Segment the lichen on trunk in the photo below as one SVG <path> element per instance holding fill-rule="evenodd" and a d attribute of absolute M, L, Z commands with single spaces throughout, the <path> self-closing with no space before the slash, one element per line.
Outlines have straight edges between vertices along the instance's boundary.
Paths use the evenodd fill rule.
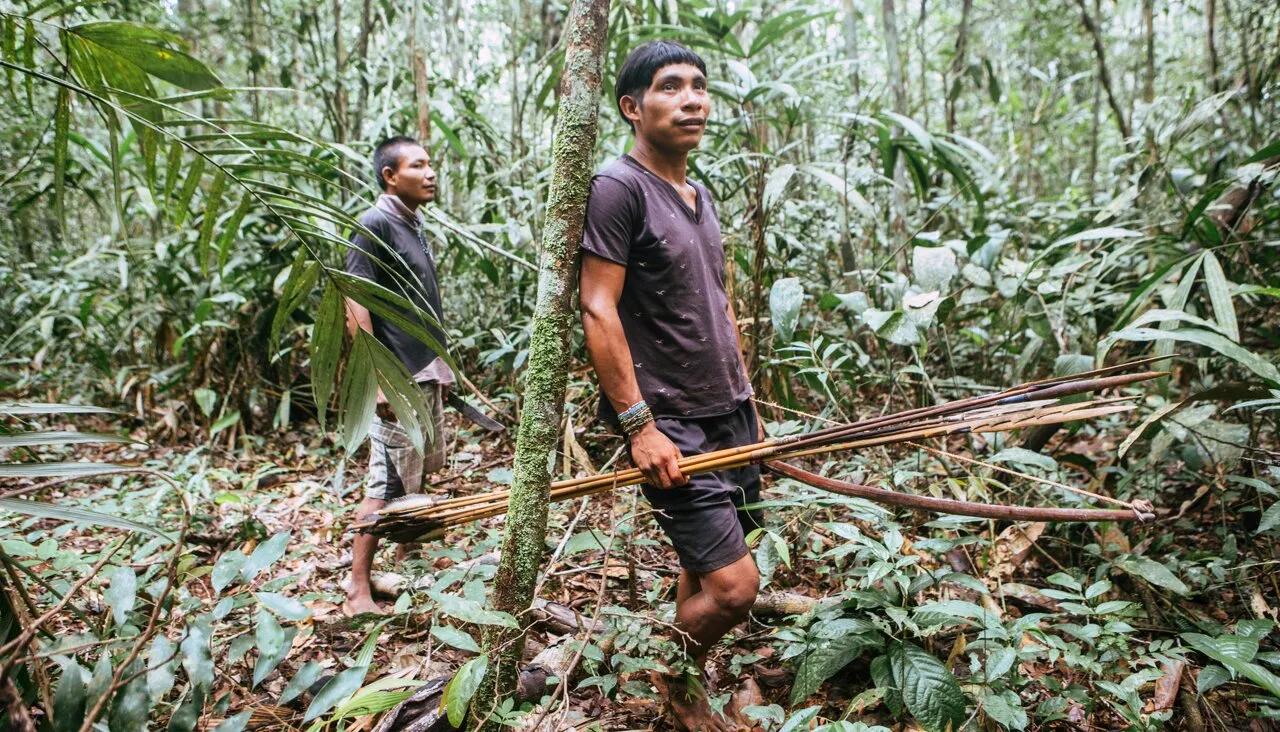
<path fill-rule="evenodd" d="M 545 548 L 551 459 L 557 442 L 563 411 L 569 361 L 569 335 L 574 321 L 573 302 L 577 265 L 594 156 L 600 95 L 601 69 L 610 0 L 575 0 L 569 21 L 565 69 L 560 82 L 560 107 L 555 136 L 547 216 L 539 263 L 539 278 L 522 411 L 517 437 L 509 510 L 499 568 L 494 583 L 493 607 L 521 618 L 531 603 Z M 493 708 L 513 691 L 524 639 L 518 630 L 494 629 L 485 635 L 485 651 L 497 653 L 471 707 L 473 726 L 498 727 L 496 723 L 485 721 Z"/>

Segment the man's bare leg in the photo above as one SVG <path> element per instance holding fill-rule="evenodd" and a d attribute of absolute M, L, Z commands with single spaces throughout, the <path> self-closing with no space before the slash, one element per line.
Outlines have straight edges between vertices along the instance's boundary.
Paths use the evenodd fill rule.
<path fill-rule="evenodd" d="M 731 732 L 737 728 L 734 721 L 713 713 L 707 699 L 705 666 L 708 650 L 733 627 L 746 618 L 755 600 L 759 581 L 758 571 L 749 553 L 730 565 L 703 575 L 682 571 L 677 591 L 676 627 L 686 634 L 678 639 L 698 666 L 699 678 L 692 680 L 686 678 L 672 679 L 669 700 L 678 725 L 688 730 L 720 732 Z"/>
<path fill-rule="evenodd" d="M 378 546 L 378 537 L 369 534 L 357 533 L 353 539 L 352 562 L 352 571 L 345 601 L 342 607 L 344 614 L 351 616 L 367 613 L 385 614 L 385 610 L 372 599 L 371 570 L 374 556 Z M 371 498 L 365 498 L 358 507 L 356 513 L 357 518 L 362 518 L 381 509 L 387 501 Z"/>

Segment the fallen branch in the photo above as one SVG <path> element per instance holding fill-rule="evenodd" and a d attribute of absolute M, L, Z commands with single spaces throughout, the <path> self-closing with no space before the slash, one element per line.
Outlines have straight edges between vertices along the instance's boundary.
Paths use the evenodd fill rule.
<path fill-rule="evenodd" d="M 1127 510 L 1048 508 L 988 504 L 899 493 L 869 486 L 851 483 L 821 476 L 788 464 L 774 461 L 765 463 L 765 467 L 779 474 L 827 491 L 889 505 L 931 511 L 936 513 L 1015 521 L 1076 522 L 1150 520 L 1155 518 L 1155 513 Z"/>

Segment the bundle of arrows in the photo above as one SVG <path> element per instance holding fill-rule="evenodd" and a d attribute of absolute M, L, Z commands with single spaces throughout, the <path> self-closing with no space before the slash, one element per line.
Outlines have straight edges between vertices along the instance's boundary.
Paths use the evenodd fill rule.
<path fill-rule="evenodd" d="M 1119 388 L 1165 375 L 1157 370 L 1126 373 L 1156 360 L 1145 359 L 1083 373 L 1031 382 L 1000 391 L 767 440 L 741 447 L 684 457 L 678 464 L 686 476 L 760 463 L 776 473 L 823 490 L 878 502 L 948 514 L 1004 519 L 1050 521 L 1122 521 L 1154 518 L 1149 504 L 1140 501 L 1128 502 L 1088 493 L 1094 499 L 1122 506 L 1118 509 L 1080 508 L 1052 508 L 996 505 L 915 495 L 844 482 L 811 473 L 784 461 L 896 443 L 910 443 L 962 434 L 1000 432 L 1090 419 L 1132 410 L 1134 396 L 1111 396 L 1082 401 L 1070 398 Z M 506 514 L 511 491 L 503 490 L 439 500 L 424 496 L 410 496 L 394 502 L 356 524 L 355 529 L 399 541 L 412 541 L 435 535 L 448 528 Z M 550 502 L 565 501 L 642 483 L 646 478 L 635 468 L 554 482 L 550 488 Z M 1045 480 L 1071 491 L 1071 487 Z"/>

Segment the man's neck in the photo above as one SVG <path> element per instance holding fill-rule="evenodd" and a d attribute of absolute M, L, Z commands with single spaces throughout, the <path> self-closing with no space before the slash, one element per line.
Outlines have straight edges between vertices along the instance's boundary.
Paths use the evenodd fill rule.
<path fill-rule="evenodd" d="M 392 191 L 384 191 L 384 195 L 386 195 L 394 197 L 412 213 L 416 214 L 420 204 L 405 199 Z"/>
<path fill-rule="evenodd" d="M 631 157 L 657 176 L 676 186 L 684 186 L 686 182 L 688 152 L 672 152 L 659 149 L 651 145 L 644 137 L 637 135 L 630 153 Z"/>

